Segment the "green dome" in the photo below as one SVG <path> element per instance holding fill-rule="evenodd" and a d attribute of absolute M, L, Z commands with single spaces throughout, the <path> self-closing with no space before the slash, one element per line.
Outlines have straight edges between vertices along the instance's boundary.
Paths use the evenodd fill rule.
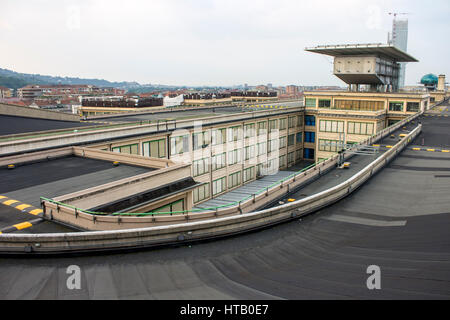
<path fill-rule="evenodd" d="M 421 84 L 437 84 L 438 82 L 438 77 L 436 75 L 432 74 L 427 74 L 421 78 Z"/>

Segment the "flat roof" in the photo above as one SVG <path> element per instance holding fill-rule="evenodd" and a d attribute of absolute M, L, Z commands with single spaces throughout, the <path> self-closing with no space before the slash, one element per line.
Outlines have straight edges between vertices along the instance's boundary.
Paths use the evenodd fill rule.
<path fill-rule="evenodd" d="M 0 194 L 19 201 L 40 207 L 40 196 L 51 198 L 78 191 L 151 171 L 155 169 L 121 164 L 118 166 L 113 166 L 111 162 L 107 161 L 73 156 L 64 157 L 26 164 L 18 165 L 14 170 L 9 170 L 5 168 L 0 169 Z"/>
<path fill-rule="evenodd" d="M 154 112 L 135 114 L 125 113 L 103 118 L 98 116 L 90 121 L 98 121 L 121 122 L 128 122 L 141 121 L 156 120 L 175 119 L 179 120 L 186 119 L 199 118 L 203 118 L 225 114 L 240 113 L 244 112 L 241 107 L 216 107 L 187 110 L 174 111 L 158 112 Z"/>
<path fill-rule="evenodd" d="M 333 56 L 344 56 L 367 55 L 382 55 L 390 58 L 398 62 L 418 62 L 418 60 L 407 53 L 392 45 L 384 44 L 378 43 L 380 44 L 356 44 L 334 45 L 321 45 L 314 47 L 309 47 L 305 48 L 305 51 L 318 53 Z"/>
<path fill-rule="evenodd" d="M 0 136 L 5 135 L 17 134 L 33 132 L 51 130 L 65 129 L 91 126 L 100 125 L 97 123 L 93 123 L 52 120 L 36 118 L 29 118 L 25 117 L 4 115 L 0 115 Z"/>

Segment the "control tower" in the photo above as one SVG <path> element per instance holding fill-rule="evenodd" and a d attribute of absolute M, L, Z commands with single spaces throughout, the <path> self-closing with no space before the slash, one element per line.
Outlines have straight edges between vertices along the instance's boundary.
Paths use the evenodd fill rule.
<path fill-rule="evenodd" d="M 316 46 L 304 49 L 307 51 L 328 55 L 334 57 L 334 74 L 343 81 L 349 85 L 350 91 L 360 91 L 360 85 L 368 85 L 370 91 L 383 92 L 397 92 L 400 84 L 400 63 L 407 62 L 419 62 L 415 58 L 393 45 L 385 44 L 378 44 L 333 45 Z"/>

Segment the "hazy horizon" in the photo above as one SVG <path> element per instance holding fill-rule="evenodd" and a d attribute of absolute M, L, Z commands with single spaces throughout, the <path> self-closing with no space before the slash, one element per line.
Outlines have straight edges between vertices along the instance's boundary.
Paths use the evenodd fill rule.
<path fill-rule="evenodd" d="M 68 1 L 39 0 L 26 2 L 22 1 L 3 0 L 0 6 L 0 37 L 4 50 L 0 51 L 0 67 L 23 73 L 33 73 L 46 75 L 103 79 L 107 80 L 183 86 L 215 86 L 254 85 L 271 83 L 275 86 L 297 85 L 312 86 L 345 86 L 345 83 L 332 75 L 332 58 L 304 51 L 305 47 L 327 44 L 362 43 L 385 43 L 392 24 L 391 12 L 410 13 L 397 18 L 409 20 L 408 52 L 421 62 L 408 64 L 406 70 L 406 85 L 415 85 L 425 73 L 449 74 L 449 45 L 446 39 L 449 28 L 450 1 L 440 0 L 431 2 L 398 0 L 360 1 L 355 0 L 333 1 L 236 1 L 157 0 L 147 1 L 130 0 L 124 3 L 118 0 Z"/>

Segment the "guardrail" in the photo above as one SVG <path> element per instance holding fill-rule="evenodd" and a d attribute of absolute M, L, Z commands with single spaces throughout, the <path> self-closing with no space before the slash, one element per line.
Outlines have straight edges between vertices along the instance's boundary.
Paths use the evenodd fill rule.
<path fill-rule="evenodd" d="M 152 227 L 121 230 L 103 231 L 93 231 L 74 233 L 46 234 L 12 234 L 0 235 L 0 253 L 33 253 L 42 254 L 51 253 L 56 254 L 66 253 L 124 249 L 157 246 L 202 240 L 232 235 L 265 227 L 304 216 L 331 204 L 345 197 L 354 191 L 389 162 L 411 142 L 421 131 L 422 126 L 419 124 L 416 128 L 394 146 L 359 172 L 347 180 L 336 186 L 303 199 L 283 205 L 261 211 L 246 213 L 187 223 Z M 417 114 L 383 130 L 385 136 L 421 114 Z M 145 217 L 139 219 L 155 219 L 153 218 Z M 123 217 L 123 219 L 134 217 Z"/>

